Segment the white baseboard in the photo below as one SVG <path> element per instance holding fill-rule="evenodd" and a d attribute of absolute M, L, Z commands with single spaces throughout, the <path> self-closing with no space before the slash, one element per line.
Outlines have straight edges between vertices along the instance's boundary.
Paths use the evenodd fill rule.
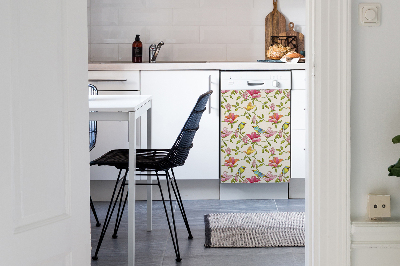
<path fill-rule="evenodd" d="M 383 221 L 356 221 L 352 223 L 351 250 L 351 266 L 373 266 L 377 265 L 388 266 L 400 265 L 400 219 L 392 219 L 394 218 Z"/>
<path fill-rule="evenodd" d="M 179 187 L 182 199 L 189 200 L 212 199 L 230 200 L 237 199 L 281 199 L 288 198 L 288 183 L 276 184 L 220 184 L 219 180 L 211 180 L 177 180 Z M 94 201 L 109 201 L 115 184 L 115 180 L 91 180 L 91 196 Z M 304 198 L 304 179 L 292 179 L 289 183 L 290 189 L 290 198 Z M 139 185 L 136 188 L 136 200 L 146 200 L 146 196 L 147 186 Z M 158 186 L 153 186 L 153 200 L 161 200 Z M 165 194 L 167 192 L 165 180 L 160 180 Z M 146 183 L 146 181 L 137 181 L 137 183 Z"/>

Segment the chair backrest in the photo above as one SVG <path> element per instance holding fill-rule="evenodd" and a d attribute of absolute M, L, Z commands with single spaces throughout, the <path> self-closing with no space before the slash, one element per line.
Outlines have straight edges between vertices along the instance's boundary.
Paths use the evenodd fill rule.
<path fill-rule="evenodd" d="M 97 121 L 89 121 L 89 151 L 90 151 L 95 147 L 97 136 Z M 88 84 L 89 94 L 90 95 L 98 95 L 98 91 L 96 87 L 92 84 Z"/>
<path fill-rule="evenodd" d="M 199 128 L 199 123 L 203 113 L 206 109 L 206 104 L 209 98 L 213 91 L 211 90 L 206 93 L 202 94 L 198 99 L 196 103 L 181 131 L 165 160 L 171 164 L 166 167 L 171 168 L 183 165 L 188 157 L 189 152 L 193 145 L 193 141 L 195 134 Z"/>

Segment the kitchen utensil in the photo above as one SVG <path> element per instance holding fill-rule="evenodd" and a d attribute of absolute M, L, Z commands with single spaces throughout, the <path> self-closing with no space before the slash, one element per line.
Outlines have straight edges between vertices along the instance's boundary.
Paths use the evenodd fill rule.
<path fill-rule="evenodd" d="M 279 0 L 273 0 L 273 4 L 274 8 L 273 11 L 268 14 L 265 19 L 265 59 L 269 59 L 267 57 L 267 52 L 268 50 L 271 45 L 271 36 L 276 36 L 280 35 L 281 32 L 285 32 L 286 30 L 286 20 L 284 16 L 277 10 L 277 1 Z"/>
<path fill-rule="evenodd" d="M 297 42 L 297 49 L 294 50 L 297 52 L 306 50 L 304 48 L 304 36 L 302 33 L 294 31 L 294 24 L 295 23 L 291 22 L 289 24 L 289 30 L 285 32 L 282 32 L 278 35 L 283 36 L 296 36 Z"/>
<path fill-rule="evenodd" d="M 295 36 L 271 36 L 271 45 L 278 44 L 280 44 L 286 47 L 289 47 L 297 51 L 297 37 Z"/>

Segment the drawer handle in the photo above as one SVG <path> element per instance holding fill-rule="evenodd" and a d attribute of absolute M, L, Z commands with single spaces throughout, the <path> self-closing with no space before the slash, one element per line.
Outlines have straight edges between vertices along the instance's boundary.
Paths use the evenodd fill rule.
<path fill-rule="evenodd" d="M 247 81 L 247 85 L 250 86 L 259 86 L 264 85 L 264 82 L 251 82 Z"/>
<path fill-rule="evenodd" d="M 108 82 L 123 81 L 127 81 L 127 79 L 90 79 L 87 81 L 92 82 Z"/>

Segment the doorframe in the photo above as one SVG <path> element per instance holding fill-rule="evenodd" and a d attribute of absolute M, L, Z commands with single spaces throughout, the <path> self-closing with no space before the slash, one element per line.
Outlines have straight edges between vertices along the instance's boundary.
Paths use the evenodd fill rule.
<path fill-rule="evenodd" d="M 350 232 L 351 227 L 350 212 L 350 100 L 351 90 L 351 0 L 306 0 L 307 28 L 306 56 L 307 60 L 308 105 L 307 120 L 307 146 L 306 211 L 306 265 L 319 265 L 323 266 L 350 265 Z"/>

